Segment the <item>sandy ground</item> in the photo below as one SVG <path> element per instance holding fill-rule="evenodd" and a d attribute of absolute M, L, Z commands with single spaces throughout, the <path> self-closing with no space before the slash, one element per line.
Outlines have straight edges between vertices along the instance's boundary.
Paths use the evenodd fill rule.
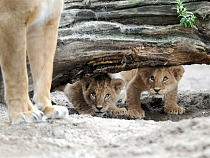
<path fill-rule="evenodd" d="M 92 158 L 137 158 L 146 157 L 163 158 L 173 157 L 194 158 L 210 158 L 210 66 L 198 65 L 195 66 L 185 66 L 185 74 L 179 85 L 179 97 L 178 104 L 186 108 L 186 114 L 174 116 L 162 114 L 161 111 L 151 110 L 160 108 L 149 103 L 144 107 L 146 112 L 147 117 L 143 120 L 131 120 L 93 117 L 88 115 L 83 115 L 71 114 L 67 120 L 48 120 L 44 123 L 16 125 L 10 126 L 6 106 L 0 103 L 0 157 L 49 157 Z M 52 96 L 58 104 L 69 107 L 71 113 L 75 113 L 72 109 L 71 105 L 62 93 L 58 92 L 53 92 Z"/>

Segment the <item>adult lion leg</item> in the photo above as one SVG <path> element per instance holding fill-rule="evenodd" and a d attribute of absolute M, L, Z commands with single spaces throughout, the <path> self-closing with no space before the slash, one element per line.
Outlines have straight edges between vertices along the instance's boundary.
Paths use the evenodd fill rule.
<path fill-rule="evenodd" d="M 15 23 L 14 20 L 8 19 L 8 21 L 1 22 L 0 33 L 1 38 L 0 39 L 0 57 L 1 65 L 5 86 L 5 97 L 8 108 L 9 113 L 9 117 L 12 124 L 16 124 L 24 122 L 39 122 L 44 120 L 44 113 L 34 108 L 29 98 L 28 93 L 28 79 L 26 65 L 26 29 L 25 25 Z"/>
<path fill-rule="evenodd" d="M 33 25 L 29 27 L 27 34 L 27 48 L 33 77 L 34 85 L 34 95 L 33 99 L 36 107 L 45 113 L 48 118 L 63 118 L 68 116 L 68 111 L 66 107 L 60 106 L 52 106 L 51 102 L 50 93 L 51 83 L 52 81 L 53 63 L 56 48 L 57 38 L 58 26 L 60 17 L 60 13 L 55 13 L 54 16 L 52 15 L 51 19 L 45 20 L 45 22 L 41 22 L 38 24 L 33 24 Z"/>

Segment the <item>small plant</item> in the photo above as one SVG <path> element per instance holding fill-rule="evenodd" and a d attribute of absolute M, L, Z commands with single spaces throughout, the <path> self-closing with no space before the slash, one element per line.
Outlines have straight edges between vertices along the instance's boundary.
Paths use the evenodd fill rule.
<path fill-rule="evenodd" d="M 191 12 L 187 11 L 187 8 L 185 8 L 183 2 L 181 0 L 177 0 L 177 5 L 176 10 L 177 8 L 177 12 L 179 15 L 180 18 L 181 16 L 180 25 L 184 25 L 186 27 L 192 27 L 195 23 L 196 16 L 193 16 L 195 15 Z"/>

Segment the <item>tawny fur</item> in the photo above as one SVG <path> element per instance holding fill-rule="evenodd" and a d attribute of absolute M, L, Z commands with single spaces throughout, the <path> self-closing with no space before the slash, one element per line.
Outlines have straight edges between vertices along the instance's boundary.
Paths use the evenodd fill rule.
<path fill-rule="evenodd" d="M 125 87 L 127 87 L 128 84 L 135 75 L 137 71 L 137 69 L 133 69 L 129 71 L 121 71 L 120 74 L 122 77 L 125 83 Z"/>
<path fill-rule="evenodd" d="M 128 108 L 128 110 L 127 115 L 131 117 L 132 118 L 141 118 L 145 116 L 145 111 L 141 108 L 140 95 L 141 92 L 146 90 L 150 92 L 151 94 L 156 95 L 165 95 L 165 99 L 164 112 L 168 114 L 183 114 L 185 111 L 185 109 L 177 105 L 177 96 L 178 84 L 184 72 L 184 70 L 182 66 L 172 66 L 170 67 L 151 67 L 141 68 L 137 69 L 135 75 L 134 75 L 130 72 L 121 72 L 121 76 L 125 79 L 132 78 L 129 82 L 126 89 L 126 101 Z M 134 71 L 136 70 L 131 70 Z"/>
<path fill-rule="evenodd" d="M 63 117 L 67 114 L 66 108 L 51 105 L 50 92 L 52 77 L 53 65 L 53 61 L 56 47 L 59 22 L 62 9 L 63 1 L 61 0 L 1 0 L 0 3 L 0 56 L 0 60 L 5 86 L 5 97 L 9 112 L 9 116 L 12 123 L 33 122 L 39 122 L 44 120 L 44 116 L 42 110 L 48 118 L 58 118 Z M 35 109 L 28 96 L 28 78 L 26 66 L 26 48 L 27 50 L 29 59 L 34 83 L 34 95 L 33 100 L 38 109 Z"/>
<path fill-rule="evenodd" d="M 119 79 L 112 79 L 109 75 L 105 74 L 106 75 L 99 75 L 95 77 L 85 78 L 73 84 L 67 84 L 64 90 L 64 92 L 79 113 L 84 114 L 99 115 L 97 116 L 102 115 L 107 112 L 112 116 L 123 115 L 127 112 L 125 108 L 117 108 L 115 105 L 118 99 L 119 94 L 124 85 L 124 84 L 123 80 Z"/>

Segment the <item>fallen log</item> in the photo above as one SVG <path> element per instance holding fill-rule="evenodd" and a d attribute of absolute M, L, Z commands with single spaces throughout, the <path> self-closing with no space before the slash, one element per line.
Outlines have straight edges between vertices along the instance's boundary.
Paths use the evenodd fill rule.
<path fill-rule="evenodd" d="M 63 83 L 69 82 L 73 82 L 83 76 L 87 76 L 100 73 L 115 73 L 124 70 L 128 70 L 134 68 L 146 66 L 171 65 L 210 64 L 210 16 L 209 12 L 210 6 L 210 2 L 206 1 L 186 0 L 184 4 L 187 9 L 194 13 L 197 18 L 195 26 L 191 28 L 186 28 L 179 25 L 179 19 L 175 9 L 176 5 L 176 0 L 154 0 L 150 1 L 146 0 L 140 0 L 122 1 L 118 0 L 112 1 L 92 1 L 88 4 L 83 1 L 71 1 L 65 1 L 64 10 L 62 16 L 59 33 L 57 52 L 55 59 L 54 66 L 53 88 Z"/>

